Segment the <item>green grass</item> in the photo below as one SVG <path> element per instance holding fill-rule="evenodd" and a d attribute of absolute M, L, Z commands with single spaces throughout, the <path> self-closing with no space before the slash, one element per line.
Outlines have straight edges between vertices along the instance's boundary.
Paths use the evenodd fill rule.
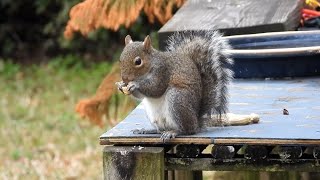
<path fill-rule="evenodd" d="M 0 179 L 73 179 L 102 179 L 102 174 L 101 147 L 98 142 L 98 138 L 107 128 L 103 129 L 93 126 L 86 121 L 80 119 L 74 111 L 74 107 L 78 100 L 82 98 L 89 97 L 94 94 L 96 89 L 103 78 L 111 68 L 111 64 L 105 63 L 85 63 L 72 56 L 68 56 L 55 59 L 48 64 L 23 66 L 6 61 L 0 59 L 0 175 Z"/>

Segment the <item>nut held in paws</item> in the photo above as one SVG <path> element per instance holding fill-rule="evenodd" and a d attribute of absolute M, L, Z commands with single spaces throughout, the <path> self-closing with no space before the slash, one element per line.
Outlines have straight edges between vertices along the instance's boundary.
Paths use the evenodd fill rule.
<path fill-rule="evenodd" d="M 129 91 L 127 86 L 123 86 L 125 87 L 122 87 L 122 90 L 125 95 L 130 95 L 131 94 L 130 91 Z"/>

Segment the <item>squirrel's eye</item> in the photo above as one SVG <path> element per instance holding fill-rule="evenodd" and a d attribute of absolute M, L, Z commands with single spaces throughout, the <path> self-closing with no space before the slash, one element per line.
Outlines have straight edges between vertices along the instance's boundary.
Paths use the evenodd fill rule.
<path fill-rule="evenodd" d="M 140 57 L 136 57 L 134 61 L 135 66 L 140 66 L 142 63 L 142 61 Z"/>

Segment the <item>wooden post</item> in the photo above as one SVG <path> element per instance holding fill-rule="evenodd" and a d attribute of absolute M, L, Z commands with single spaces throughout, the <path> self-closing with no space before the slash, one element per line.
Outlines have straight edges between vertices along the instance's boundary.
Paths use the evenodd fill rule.
<path fill-rule="evenodd" d="M 179 144 L 181 145 L 177 145 L 173 151 L 178 157 L 187 158 L 194 157 L 198 157 L 201 153 L 206 147 L 207 145 L 202 146 L 204 145 L 185 144 Z M 178 170 L 171 171 L 171 174 L 168 174 L 168 180 L 201 180 L 202 178 L 202 171 L 197 171 L 179 170 Z"/>
<path fill-rule="evenodd" d="M 105 146 L 103 153 L 103 162 L 104 180 L 124 180 L 128 179 L 137 180 L 143 179 L 164 180 L 164 151 L 162 147 L 153 147 L 129 146 L 125 147 L 115 146 Z"/>

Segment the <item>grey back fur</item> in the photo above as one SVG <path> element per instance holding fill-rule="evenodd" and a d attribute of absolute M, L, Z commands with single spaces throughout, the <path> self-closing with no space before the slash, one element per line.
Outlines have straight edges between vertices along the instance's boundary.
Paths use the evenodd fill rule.
<path fill-rule="evenodd" d="M 233 78 L 233 72 L 231 69 L 233 62 L 228 53 L 227 53 L 231 48 L 227 40 L 223 38 L 221 34 L 217 31 L 200 31 L 196 32 L 186 31 L 184 32 L 178 32 L 173 34 L 169 39 L 167 43 L 167 51 L 176 51 L 174 52 L 185 54 L 195 62 L 201 74 L 202 88 L 202 99 L 201 104 L 200 117 L 213 117 L 213 115 L 217 115 L 217 120 L 221 119 L 221 115 L 226 113 L 228 110 L 228 86 Z"/>

